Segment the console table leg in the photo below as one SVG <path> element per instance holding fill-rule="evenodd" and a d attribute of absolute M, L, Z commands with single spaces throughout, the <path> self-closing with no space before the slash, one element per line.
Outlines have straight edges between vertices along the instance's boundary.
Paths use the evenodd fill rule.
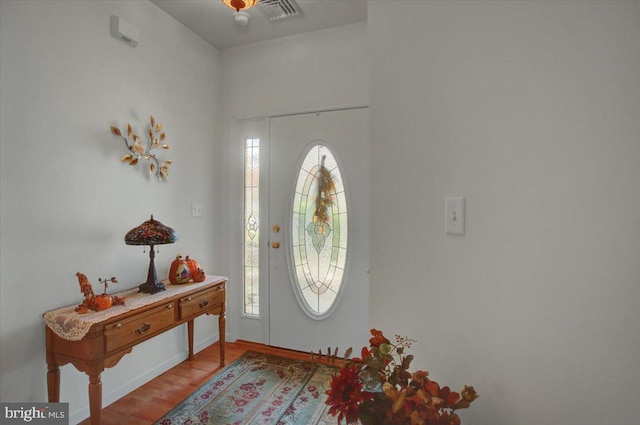
<path fill-rule="evenodd" d="M 226 322 L 226 316 L 225 311 L 222 311 L 219 316 L 219 334 L 220 356 L 220 365 L 221 367 L 225 365 L 225 344 Z"/>
<path fill-rule="evenodd" d="M 48 402 L 59 402 L 60 390 L 60 370 L 54 354 L 52 351 L 52 341 L 55 335 L 51 329 L 47 325 L 45 337 L 46 345 L 46 359 L 48 371 L 47 374 L 47 382 Z"/>
<path fill-rule="evenodd" d="M 188 330 L 188 343 L 189 355 L 188 359 L 193 361 L 194 355 L 194 320 L 192 319 L 187 322 Z"/>
<path fill-rule="evenodd" d="M 89 374 L 89 396 L 91 425 L 101 425 L 102 397 L 102 386 L 100 373 L 99 372 L 95 374 Z"/>
<path fill-rule="evenodd" d="M 47 380 L 48 398 L 49 403 L 55 403 L 59 402 L 60 388 L 60 371 L 59 367 L 55 364 L 48 364 Z"/>

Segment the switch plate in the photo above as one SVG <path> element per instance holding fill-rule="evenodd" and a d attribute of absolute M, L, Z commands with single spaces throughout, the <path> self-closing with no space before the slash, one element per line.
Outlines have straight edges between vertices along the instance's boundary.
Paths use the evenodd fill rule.
<path fill-rule="evenodd" d="M 198 217 L 202 216 L 202 205 L 199 203 L 194 202 L 194 203 L 191 204 L 192 212 L 192 217 Z"/>
<path fill-rule="evenodd" d="M 465 197 L 447 197 L 445 200 L 445 228 L 446 234 L 459 235 L 464 235 L 465 211 Z"/>

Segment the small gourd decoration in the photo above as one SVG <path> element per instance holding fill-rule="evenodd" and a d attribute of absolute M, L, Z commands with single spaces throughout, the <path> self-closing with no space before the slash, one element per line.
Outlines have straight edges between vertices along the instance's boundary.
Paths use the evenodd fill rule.
<path fill-rule="evenodd" d="M 198 268 L 192 273 L 192 277 L 195 282 L 203 282 L 206 278 L 206 274 L 202 268 Z"/>
<path fill-rule="evenodd" d="M 109 308 L 114 305 L 124 305 L 124 299 L 119 297 L 116 295 L 111 295 L 107 294 L 108 282 L 114 283 L 118 283 L 118 281 L 114 276 L 108 279 L 99 278 L 99 283 L 104 285 L 104 289 L 103 294 L 99 295 L 95 297 L 95 303 L 99 310 L 105 310 Z"/>
<path fill-rule="evenodd" d="M 96 296 L 95 301 L 96 306 L 97 304 L 98 310 L 105 310 L 112 306 L 113 304 L 113 300 L 111 296 L 107 294 L 104 294 Z"/>
<path fill-rule="evenodd" d="M 172 284 L 181 284 L 188 283 L 191 278 L 191 273 L 187 262 L 179 253 L 172 263 L 170 268 L 169 275 L 169 279 Z"/>

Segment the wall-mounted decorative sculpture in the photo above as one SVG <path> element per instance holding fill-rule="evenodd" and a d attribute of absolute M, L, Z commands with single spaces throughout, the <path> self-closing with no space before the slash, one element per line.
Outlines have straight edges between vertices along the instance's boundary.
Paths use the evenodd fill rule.
<path fill-rule="evenodd" d="M 169 146 L 165 143 L 161 144 L 166 138 L 161 122 L 156 122 L 152 115 L 150 118 L 150 125 L 147 134 L 148 138 L 148 142 L 144 143 L 138 135 L 133 132 L 133 128 L 130 123 L 127 126 L 126 137 L 116 126 L 111 126 L 111 133 L 123 139 L 129 152 L 121 158 L 121 162 L 134 166 L 142 160 L 150 161 L 149 168 L 149 173 L 157 176 L 159 181 L 169 180 L 169 165 L 172 164 L 172 159 L 161 161 L 152 150 L 157 149 L 169 150 Z"/>

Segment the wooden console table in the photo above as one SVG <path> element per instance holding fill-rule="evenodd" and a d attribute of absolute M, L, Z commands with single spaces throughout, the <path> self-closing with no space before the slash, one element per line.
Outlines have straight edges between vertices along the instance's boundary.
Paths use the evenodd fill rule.
<path fill-rule="evenodd" d="M 225 334 L 226 320 L 225 315 L 226 277 L 208 276 L 204 282 L 179 285 L 166 284 L 166 290 L 152 295 L 137 293 L 137 288 L 116 295 L 125 296 L 125 305 L 113 307 L 103 311 L 79 314 L 74 311 L 75 305 L 43 314 L 46 322 L 46 349 L 48 398 L 49 402 L 59 402 L 60 394 L 60 366 L 70 363 L 90 377 L 88 389 L 91 420 L 92 425 L 101 425 L 102 395 L 101 373 L 104 369 L 115 366 L 125 354 L 130 353 L 134 346 L 186 322 L 188 327 L 188 341 L 189 359 L 193 359 L 194 327 L 194 318 L 204 314 L 218 314 L 220 354 L 220 367 L 225 365 Z"/>

